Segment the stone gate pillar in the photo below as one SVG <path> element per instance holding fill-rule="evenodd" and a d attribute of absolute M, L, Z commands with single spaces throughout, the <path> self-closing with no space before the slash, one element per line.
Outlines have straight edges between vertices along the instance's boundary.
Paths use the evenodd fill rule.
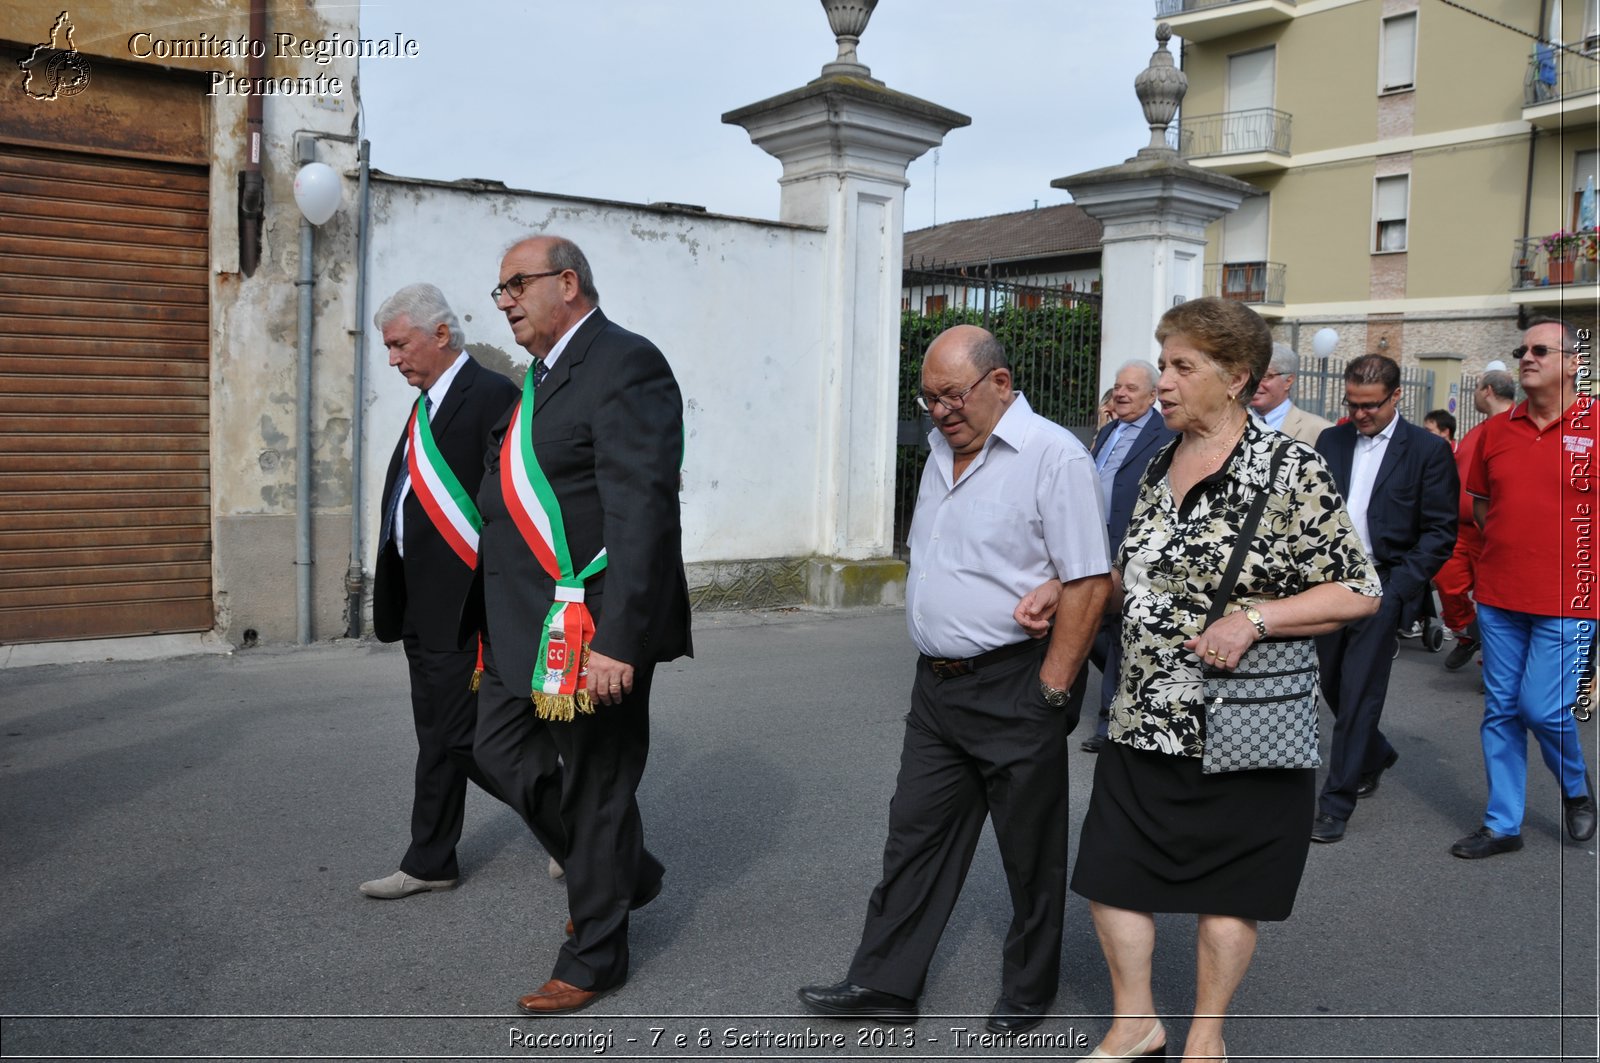
<path fill-rule="evenodd" d="M 808 85 L 723 114 L 722 121 L 746 128 L 754 144 L 782 162 L 780 220 L 825 228 L 823 393 L 817 396 L 821 481 L 817 486 L 816 561 L 812 564 L 808 601 L 833 607 L 900 601 L 905 566 L 891 559 L 904 195 L 908 164 L 941 142 L 948 131 L 971 123 L 967 116 L 885 87 L 855 55 L 855 46 L 877 1 L 822 0 L 839 42 L 839 57 Z"/>
<path fill-rule="evenodd" d="M 1246 196 L 1262 194 L 1259 189 L 1242 181 L 1190 165 L 1166 144 L 1166 131 L 1186 91 L 1188 81 L 1167 50 L 1171 29 L 1163 22 L 1155 29 L 1158 46 L 1147 69 L 1134 80 L 1151 131 L 1150 144 L 1122 164 L 1052 180 L 1051 186 L 1068 190 L 1075 204 L 1103 224 L 1100 392 L 1112 386 L 1118 365 L 1136 357 L 1154 360 L 1160 349 L 1152 337 L 1160 316 L 1175 303 L 1202 295 L 1206 225 L 1236 210 Z"/>

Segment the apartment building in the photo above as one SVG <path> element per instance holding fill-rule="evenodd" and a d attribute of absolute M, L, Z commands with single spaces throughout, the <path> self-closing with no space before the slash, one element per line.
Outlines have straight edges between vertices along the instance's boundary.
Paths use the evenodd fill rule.
<path fill-rule="evenodd" d="M 1434 375 L 1434 404 L 1443 405 L 1461 378 L 1506 355 L 1527 315 L 1553 312 L 1592 328 L 1597 307 L 1594 187 L 1600 146 L 1600 0 L 1156 0 L 1156 15 L 1182 39 L 1181 65 L 1190 82 L 1174 145 L 1193 165 L 1233 175 L 1265 191 L 1208 231 L 1207 291 L 1247 301 L 1273 323 L 1277 336 L 1309 354 L 1309 330 L 1331 325 L 1342 334 L 1335 360 L 1378 351 Z"/>

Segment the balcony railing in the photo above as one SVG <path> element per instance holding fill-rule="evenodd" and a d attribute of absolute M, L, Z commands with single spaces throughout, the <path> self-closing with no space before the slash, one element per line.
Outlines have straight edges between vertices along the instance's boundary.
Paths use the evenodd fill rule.
<path fill-rule="evenodd" d="M 1600 87 L 1600 55 L 1578 53 L 1563 49 L 1550 49 L 1542 46 L 1536 49 L 1529 61 L 1525 76 L 1524 106 L 1531 107 L 1597 91 Z"/>
<path fill-rule="evenodd" d="M 1156 0 L 1157 18 L 1163 18 L 1195 11 L 1239 3 L 1250 2 L 1250 0 Z M 1292 6 L 1296 0 L 1286 0 Z"/>
<path fill-rule="evenodd" d="M 1209 264 L 1205 268 L 1205 291 L 1209 295 L 1252 304 L 1283 305 L 1285 301 L 1286 267 L 1283 263 L 1265 262 Z"/>
<path fill-rule="evenodd" d="M 1511 291 L 1577 284 L 1595 284 L 1600 273 L 1594 254 L 1596 246 L 1595 233 L 1586 233 L 1578 238 L 1564 253 L 1553 254 L 1544 247 L 1544 238 L 1515 239 L 1511 273 Z"/>
<path fill-rule="evenodd" d="M 1292 115 L 1270 108 L 1257 109 L 1183 118 L 1179 128 L 1177 148 L 1182 157 L 1187 158 L 1256 153 L 1272 153 L 1288 155 L 1290 151 Z"/>

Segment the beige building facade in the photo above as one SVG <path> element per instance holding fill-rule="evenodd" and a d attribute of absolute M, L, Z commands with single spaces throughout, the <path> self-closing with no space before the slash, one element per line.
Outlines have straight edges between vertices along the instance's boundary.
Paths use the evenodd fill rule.
<path fill-rule="evenodd" d="M 1595 237 L 1559 238 L 1579 227 L 1583 188 L 1596 171 L 1600 5 L 1593 0 L 1475 0 L 1470 12 L 1428 0 L 1157 0 L 1157 14 L 1183 41 L 1181 64 L 1189 80 L 1176 146 L 1190 163 L 1239 177 L 1268 193 L 1209 228 L 1207 291 L 1244 300 L 1273 322 L 1277 337 L 1310 354 L 1310 332 L 1331 325 L 1341 336 L 1334 361 L 1377 351 L 1434 374 L 1432 405 L 1445 406 L 1462 377 L 1506 357 L 1528 315 L 1553 312 L 1590 328 L 1596 321 Z"/>

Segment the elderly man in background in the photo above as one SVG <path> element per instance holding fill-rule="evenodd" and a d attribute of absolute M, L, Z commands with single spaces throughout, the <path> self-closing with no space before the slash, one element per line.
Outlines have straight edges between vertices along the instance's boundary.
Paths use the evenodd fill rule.
<path fill-rule="evenodd" d="M 1594 545 L 1596 461 L 1600 446 L 1600 406 L 1592 396 L 1578 394 L 1578 373 L 1592 374 L 1591 336 L 1559 321 L 1547 319 L 1532 323 L 1514 354 L 1526 400 L 1483 424 L 1467 482 L 1484 543 L 1474 585 L 1482 650 L 1485 705 L 1481 733 L 1489 796 L 1482 826 L 1450 847 L 1452 855 L 1471 860 L 1519 850 L 1526 799 L 1527 740 L 1530 730 L 1562 791 L 1566 829 L 1574 841 L 1587 842 L 1596 832 L 1596 801 L 1573 713 L 1580 710 L 1580 679 L 1593 670 L 1594 639 L 1600 613 Z"/>
<path fill-rule="evenodd" d="M 389 353 L 389 363 L 420 393 L 391 458 L 383 490 L 383 517 L 374 572 L 373 621 L 381 642 L 403 641 L 409 669 L 413 718 L 418 744 L 411 823 L 412 840 L 395 874 L 360 884 L 360 892 L 375 899 L 397 899 L 421 892 L 454 888 L 459 876 L 456 849 L 462 830 L 468 779 L 492 794 L 498 794 L 472 757 L 478 701 L 473 682 L 478 650 L 477 631 L 460 632 L 458 622 L 475 570 L 480 517 L 472 500 L 481 482 L 491 427 L 516 399 L 517 389 L 507 377 L 483 368 L 465 353 L 461 324 L 437 286 L 415 283 L 399 290 L 380 307 L 374 319 Z"/>
<path fill-rule="evenodd" d="M 1290 397 L 1298 371 L 1299 356 L 1285 344 L 1274 341 L 1268 371 L 1261 380 L 1249 404 L 1252 411 L 1266 426 L 1314 447 L 1322 431 L 1332 426 L 1332 422 L 1295 406 Z"/>
<path fill-rule="evenodd" d="M 1455 458 L 1461 483 L 1458 530 L 1455 550 L 1433 580 L 1440 599 L 1441 621 L 1456 635 L 1456 644 L 1444 660 L 1444 668 L 1454 671 L 1466 666 L 1476 654 L 1480 644 L 1472 593 L 1477 565 L 1482 548 L 1482 535 L 1474 519 L 1472 498 L 1465 486 L 1483 432 L 1481 424 L 1462 436 L 1457 446 Z M 1473 396 L 1474 407 L 1488 420 L 1512 408 L 1515 397 L 1515 382 L 1509 373 L 1501 370 L 1491 370 L 1483 374 Z"/>
<path fill-rule="evenodd" d="M 880 881 L 870 897 L 863 934 L 844 982 L 802 987 L 798 995 L 809 1011 L 835 1017 L 912 1019 L 939 939 L 958 898 L 986 818 L 992 820 L 1012 898 L 1013 916 L 1003 944 L 1002 989 L 986 1027 L 993 1033 L 1016 1034 L 1040 1024 L 1057 992 L 1063 926 L 1068 834 L 1068 736 L 1080 713 L 1081 668 L 1110 591 L 1109 561 L 1092 460 L 1072 433 L 1034 413 L 1013 384 L 1005 352 L 991 333 L 963 324 L 940 334 L 926 352 L 919 401 L 935 424 L 911 527 L 906 609 L 910 635 L 919 652 Z M 1061 589 L 1054 631 L 1047 639 L 1033 639 L 1017 614 L 1022 597 L 1047 582 Z"/>
<path fill-rule="evenodd" d="M 1106 505 L 1108 540 L 1112 557 L 1117 555 L 1139 494 L 1143 474 L 1155 452 L 1176 436 L 1155 408 L 1158 374 L 1156 367 L 1144 359 L 1126 361 L 1116 374 L 1112 397 L 1114 419 L 1099 430 L 1091 448 Z M 1097 754 L 1106 742 L 1110 706 L 1116 690 L 1121 657 L 1121 614 L 1114 612 L 1105 617 L 1091 649 L 1090 659 L 1102 674 L 1096 730 L 1081 743 L 1081 750 Z"/>

